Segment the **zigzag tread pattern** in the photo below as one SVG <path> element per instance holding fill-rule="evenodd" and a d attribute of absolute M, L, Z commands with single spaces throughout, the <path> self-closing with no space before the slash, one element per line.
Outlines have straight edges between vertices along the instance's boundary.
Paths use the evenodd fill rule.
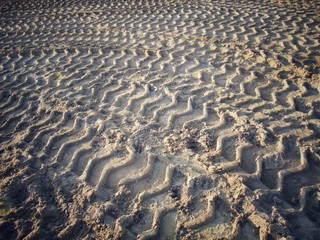
<path fill-rule="evenodd" d="M 290 236 L 301 238 L 307 233 L 314 238 L 320 233 L 319 188 L 320 158 L 319 145 L 320 127 L 319 74 L 320 52 L 316 49 L 319 45 L 319 4 L 306 1 L 282 1 L 234 2 L 225 0 L 199 1 L 124 1 L 46 1 L 0 3 L 0 49 L 0 154 L 4 162 L 17 161 L 31 167 L 31 171 L 52 180 L 56 207 L 72 215 L 63 218 L 50 233 L 55 237 L 62 238 L 93 236 L 97 238 L 132 239 L 162 239 L 209 237 L 240 239 L 241 234 L 251 232 L 251 238 Z M 42 219 L 32 218 L 29 228 L 4 232 L 8 240 L 17 237 L 44 238 L 47 209 L 38 207 L 43 196 L 33 192 L 31 186 L 26 193 L 30 198 L 33 213 Z M 68 194 L 60 190 L 69 185 L 78 203 L 65 204 Z M 279 225 L 283 232 L 270 229 L 273 216 L 284 219 Z M 258 214 L 245 218 L 246 209 L 238 210 L 240 202 Z M 233 179 L 240 179 L 237 186 L 241 193 L 230 194 Z M 0 223 L 0 230 L 11 224 L 13 220 L 5 217 L 5 223 Z M 34 184 L 27 176 L 21 184 Z M 83 220 L 76 216 L 75 207 Z"/>

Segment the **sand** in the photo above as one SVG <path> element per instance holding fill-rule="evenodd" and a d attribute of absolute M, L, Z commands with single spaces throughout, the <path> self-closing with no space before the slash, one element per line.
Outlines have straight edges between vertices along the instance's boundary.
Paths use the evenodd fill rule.
<path fill-rule="evenodd" d="M 320 235 L 320 74 L 320 4 L 316 1 L 299 0 L 257 1 L 206 0 L 112 1 L 47 0 L 0 2 L 0 164 L 0 239 L 317 239 Z"/>

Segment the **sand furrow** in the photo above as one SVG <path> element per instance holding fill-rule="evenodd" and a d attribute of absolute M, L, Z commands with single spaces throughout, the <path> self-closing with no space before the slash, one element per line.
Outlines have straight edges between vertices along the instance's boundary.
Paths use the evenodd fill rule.
<path fill-rule="evenodd" d="M 174 209 L 174 205 L 170 205 L 172 206 L 167 206 L 160 209 L 156 210 L 152 221 L 152 228 L 142 233 L 137 236 L 137 239 L 142 239 L 146 240 L 149 239 L 153 239 L 159 237 L 159 229 L 161 221 L 165 214 Z"/>
<path fill-rule="evenodd" d="M 317 238 L 319 234 L 319 138 L 320 134 L 319 71 L 320 56 L 319 49 L 319 2 L 306 0 L 256 1 L 200 0 L 118 1 L 114 0 L 20 1 L 0 2 L 0 128 L 1 190 L 0 207 L 1 212 L 0 239 L 69 239 L 73 238 L 112 239 L 243 239 Z"/>
<path fill-rule="evenodd" d="M 139 204 L 147 199 L 165 192 L 169 189 L 172 183 L 172 179 L 175 169 L 176 168 L 172 165 L 168 165 L 170 166 L 167 166 L 164 180 L 162 183 L 150 190 L 143 191 L 143 192 L 139 194 L 137 199 L 138 201 Z"/>

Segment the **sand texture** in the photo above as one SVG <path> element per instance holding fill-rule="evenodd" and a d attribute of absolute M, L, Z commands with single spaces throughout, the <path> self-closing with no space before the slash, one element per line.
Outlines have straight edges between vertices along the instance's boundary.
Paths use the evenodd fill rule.
<path fill-rule="evenodd" d="M 77 0 L 43 0 L 17 1 L 0 1 L 0 221 L 0 239 L 251 239 L 319 239 L 320 229 L 320 1 L 303 0 L 232 0 L 156 0 L 152 1 L 106 0 L 81 1 Z"/>

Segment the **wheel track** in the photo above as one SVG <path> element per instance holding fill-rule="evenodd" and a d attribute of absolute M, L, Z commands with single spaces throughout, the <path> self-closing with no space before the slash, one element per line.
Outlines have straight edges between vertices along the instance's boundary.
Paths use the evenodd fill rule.
<path fill-rule="evenodd" d="M 291 9 L 272 7 L 270 3 L 259 1 L 263 12 L 257 10 L 255 3 L 208 2 L 205 7 L 200 0 L 193 3 L 168 1 L 150 2 L 141 1 L 135 3 L 111 1 L 108 5 L 100 1 L 89 3 L 76 1 L 63 2 L 10 3 L 5 9 L 1 26 L 3 53 L 12 49 L 14 54 L 1 58 L 1 116 L 6 122 L 0 127 L 3 132 L 21 137 L 31 146 L 25 147 L 37 158 L 44 148 L 48 164 L 56 157 L 60 167 L 76 177 L 77 181 L 92 187 L 101 198 L 110 197 L 114 208 L 124 208 L 115 215 L 108 211 L 116 235 L 132 238 L 158 238 L 165 216 L 172 213 L 182 216 L 176 205 L 172 205 L 168 191 L 183 184 L 175 179 L 186 168 L 181 158 L 188 159 L 190 164 L 195 159 L 194 155 L 208 155 L 215 157 L 210 163 L 196 163 L 209 171 L 211 166 L 222 165 L 223 171 L 218 176 L 228 174 L 243 177 L 246 185 L 254 190 L 264 192 L 261 196 L 262 201 L 277 195 L 283 203 L 283 209 L 278 207 L 279 212 L 290 217 L 296 213 L 308 222 L 308 231 L 317 234 L 319 222 L 311 217 L 316 211 L 312 208 L 316 203 L 312 196 L 319 183 L 318 178 L 308 182 L 304 176 L 317 176 L 315 146 L 319 131 L 316 115 L 307 115 L 318 93 L 316 87 L 302 88 L 300 76 L 292 77 L 285 67 L 291 66 L 292 58 L 286 56 L 278 58 L 285 52 L 297 53 L 301 68 L 315 63 L 317 40 L 313 35 L 303 36 L 305 27 L 318 31 L 315 10 L 295 12 Z M 242 115 L 255 119 L 272 132 L 274 139 L 263 146 L 242 141 L 242 130 L 234 126 Z M 171 158 L 161 140 L 164 136 L 177 135 L 188 133 L 200 143 L 200 136 L 207 135 L 210 144 L 193 149 L 185 150 Z M 33 125 L 26 126 L 30 105 L 23 105 L 27 100 L 11 93 L 21 90 L 36 91 L 40 96 L 40 106 L 31 110 L 40 114 Z M 119 128 L 129 140 L 119 140 L 115 143 L 105 145 L 95 126 L 100 120 L 108 123 L 107 129 Z M 201 232 L 204 226 L 211 226 L 216 221 L 212 214 L 216 208 L 208 198 L 207 214 L 186 223 L 184 227 Z M 271 151 L 277 151 L 288 134 L 296 141 L 295 149 L 300 155 L 277 152 L 269 157 L 263 157 Z M 265 165 L 279 158 L 288 161 L 291 156 L 294 164 L 273 169 L 271 174 L 267 173 Z M 137 220 L 137 209 L 143 206 L 151 226 L 145 226 Z M 304 230 L 293 230 L 301 223 L 295 218 L 291 222 L 293 232 L 303 236 Z M 129 200 L 115 203 L 121 194 L 136 201 L 130 205 Z M 151 170 L 156 166 L 167 173 L 161 182 L 161 175 Z M 279 63 L 276 67 L 262 66 L 268 59 Z M 160 208 L 159 199 L 165 199 L 168 207 Z M 60 12 L 49 12 L 48 6 L 61 8 Z M 243 50 L 253 50 L 244 56 L 234 54 Z M 277 73 L 284 74 L 285 78 L 272 74 L 275 68 L 281 68 Z M 276 41 L 273 53 L 271 44 L 267 36 Z M 124 150 L 133 141 L 136 148 Z M 158 132 L 159 141 L 155 141 L 154 131 Z M 298 205 L 290 200 L 297 195 Z M 300 138 L 299 133 L 304 130 L 306 135 Z M 305 56 L 309 51 L 313 51 L 315 55 Z M 186 158 L 188 150 L 195 152 Z M 127 170 L 133 176 L 123 176 Z M 194 136 L 193 129 L 198 129 L 198 135 Z M 71 111 L 77 111 L 76 116 L 71 116 Z M 147 140 L 143 139 L 143 133 L 147 133 Z M 97 141 L 103 145 L 96 148 Z M 293 183 L 302 179 L 299 185 Z M 245 44 L 237 45 L 236 40 Z M 265 39 L 266 45 L 260 44 Z M 135 149 L 142 149 L 138 154 Z M 45 76 L 37 78 L 45 72 Z"/>

